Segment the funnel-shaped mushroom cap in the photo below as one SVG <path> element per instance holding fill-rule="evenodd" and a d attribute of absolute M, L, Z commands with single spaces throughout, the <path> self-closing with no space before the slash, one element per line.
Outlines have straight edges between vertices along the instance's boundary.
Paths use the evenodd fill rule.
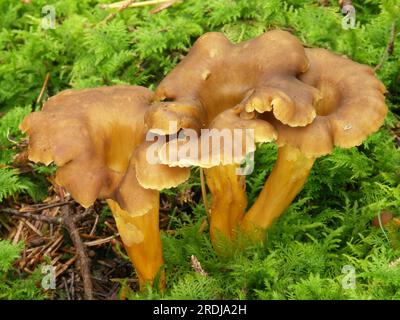
<path fill-rule="evenodd" d="M 29 159 L 35 162 L 41 162 L 47 165 L 53 162 L 59 167 L 56 176 L 56 182 L 65 187 L 77 201 L 85 207 L 89 206 L 98 198 L 116 200 L 122 208 L 133 214 L 139 215 L 147 212 L 156 201 L 158 195 L 157 191 L 145 188 L 139 184 L 134 151 L 144 142 L 146 130 L 144 123 L 144 115 L 154 94 L 146 88 L 134 86 L 114 86 L 80 90 L 67 90 L 49 99 L 45 104 L 42 111 L 33 113 L 27 116 L 21 125 L 21 129 L 29 134 Z M 147 170 L 153 170 L 154 174 L 164 175 L 168 168 L 148 164 Z M 173 183 L 183 182 L 188 176 L 188 169 L 180 169 L 185 171 L 180 175 L 175 174 Z"/>
<path fill-rule="evenodd" d="M 367 66 L 357 63 L 347 58 L 333 53 L 324 49 L 306 49 L 306 53 L 310 61 L 310 67 L 308 71 L 300 76 L 300 80 L 318 89 L 321 94 L 321 99 L 316 106 L 317 115 L 312 123 L 304 127 L 294 128 L 284 124 L 270 114 L 265 113 L 261 116 L 272 124 L 278 130 L 278 146 L 287 144 L 299 148 L 305 155 L 316 157 L 330 153 L 334 146 L 347 148 L 359 145 L 365 140 L 368 135 L 378 130 L 383 123 L 387 112 L 384 95 L 385 91 L 384 85 L 375 77 L 372 69 Z"/>
<path fill-rule="evenodd" d="M 155 128 L 167 132 L 168 121 L 175 121 L 179 124 L 177 129 L 193 127 L 192 123 L 196 123 L 201 127 L 208 126 L 217 115 L 224 110 L 242 104 L 248 112 L 256 111 L 261 112 L 272 111 L 277 119 L 290 126 L 304 126 L 312 122 L 316 115 L 314 104 L 319 100 L 319 91 L 296 78 L 308 69 L 309 63 L 302 45 L 299 40 L 288 32 L 277 30 L 272 30 L 254 39 L 237 44 L 233 44 L 221 33 L 206 33 L 197 40 L 187 56 L 164 79 L 160 84 L 155 93 L 155 101 L 167 101 L 154 105 L 146 116 L 146 122 L 150 129 Z"/>
<path fill-rule="evenodd" d="M 240 164 L 245 158 L 247 154 L 255 151 L 257 143 L 271 142 L 277 138 L 276 130 L 267 122 L 263 120 L 254 118 L 255 112 L 252 117 L 246 112 L 241 113 L 234 109 L 229 109 L 220 113 L 211 123 L 208 129 L 202 129 L 200 135 L 195 131 L 188 129 L 182 130 L 183 137 L 179 137 L 161 146 L 158 153 L 161 163 L 174 167 L 176 166 L 180 167 L 199 166 L 204 168 L 208 168 L 220 165 Z"/>

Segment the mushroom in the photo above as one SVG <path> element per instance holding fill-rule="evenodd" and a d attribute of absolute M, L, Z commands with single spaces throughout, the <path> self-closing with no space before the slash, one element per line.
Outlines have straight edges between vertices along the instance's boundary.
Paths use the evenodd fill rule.
<path fill-rule="evenodd" d="M 185 58 L 160 84 L 155 93 L 156 101 L 145 116 L 150 128 L 160 128 L 165 134 L 172 133 L 167 128 L 168 121 L 176 121 L 178 130 L 188 127 L 197 129 L 211 126 L 213 120 L 224 111 L 230 109 L 241 118 L 247 120 L 264 120 L 277 130 L 278 158 L 276 164 L 257 200 L 241 221 L 242 228 L 251 234 L 258 229 L 265 230 L 290 205 L 305 183 L 316 158 L 330 153 L 334 146 L 348 148 L 361 144 L 368 135 L 378 130 L 383 123 L 387 111 L 384 95 L 385 89 L 382 83 L 376 79 L 371 68 L 323 49 L 305 49 L 295 37 L 286 32 L 274 30 L 254 39 L 235 45 L 231 44 L 222 34 L 216 33 L 205 34 L 198 40 Z M 229 238 L 232 233 L 232 227 L 238 224 L 247 202 L 242 178 L 235 175 L 236 167 L 222 163 L 206 170 L 207 181 L 213 197 L 213 205 L 211 214 L 220 218 L 211 220 L 211 234 L 217 229 Z M 208 168 L 201 160 L 196 164 Z"/>
<path fill-rule="evenodd" d="M 334 146 L 348 148 L 360 145 L 370 134 L 378 130 L 383 123 L 387 112 L 384 94 L 385 90 L 384 86 L 375 76 L 371 68 L 324 49 L 306 49 L 306 53 L 310 61 L 310 67 L 308 71 L 299 76 L 300 80 L 318 89 L 321 94 L 321 99 L 315 106 L 316 116 L 313 122 L 303 127 L 293 127 L 283 123 L 271 113 L 263 113 L 261 117 L 273 125 L 278 133 L 278 159 L 259 196 L 254 204 L 247 213 L 242 223 L 246 229 L 251 225 L 264 229 L 269 227 L 272 223 L 290 204 L 302 188 L 307 178 L 316 158 L 331 153 Z"/>
<path fill-rule="evenodd" d="M 29 136 L 29 160 L 36 162 L 41 162 L 47 165 L 53 162 L 57 165 L 56 182 L 65 188 L 78 203 L 85 207 L 91 206 L 96 199 L 106 199 L 114 216 L 119 233 L 129 256 L 135 267 L 142 287 L 147 282 L 152 282 L 163 264 L 158 218 L 159 200 L 159 189 L 179 184 L 189 178 L 189 170 L 185 168 L 171 168 L 158 163 L 151 164 L 142 156 L 149 143 L 145 141 L 147 131 L 144 122 L 144 115 L 154 94 L 146 88 L 134 86 L 114 86 L 80 90 L 66 90 L 49 99 L 44 105 L 42 111 L 32 113 L 25 118 L 20 127 L 22 131 L 27 132 Z"/>
<path fill-rule="evenodd" d="M 252 114 L 271 111 L 277 119 L 291 126 L 304 126 L 312 122 L 316 115 L 314 105 L 320 98 L 318 90 L 296 78 L 308 69 L 309 63 L 301 42 L 287 31 L 272 30 L 254 39 L 233 45 L 222 33 L 206 33 L 197 40 L 188 54 L 162 81 L 155 92 L 154 103 L 145 116 L 149 130 L 156 130 L 166 135 L 173 134 L 185 128 L 192 128 L 198 131 L 202 128 L 208 128 L 214 119 L 223 111 L 236 107 L 235 112 L 245 118 Z M 230 166 L 205 169 L 207 181 L 213 196 L 211 215 L 218 218 L 211 218 L 211 234 L 216 234 L 218 229 L 228 238 L 232 232 L 231 227 L 226 225 L 229 220 L 231 225 L 236 226 L 247 205 L 247 201 L 242 177 L 236 176 L 237 164 Z M 236 208 L 232 217 L 229 208 Z M 239 110 L 242 105 L 245 110 Z M 173 121 L 176 126 L 170 126 Z"/>
<path fill-rule="evenodd" d="M 237 110 L 227 109 L 219 114 L 210 124 L 208 129 L 202 129 L 200 136 L 188 134 L 189 129 L 183 129 L 181 132 L 185 138 L 172 140 L 161 146 L 158 154 L 161 163 L 173 167 L 183 167 L 198 166 L 206 169 L 207 184 L 211 192 L 213 200 L 211 210 L 210 223 L 211 227 L 210 232 L 211 238 L 214 244 L 219 243 L 220 236 L 231 239 L 238 227 L 247 206 L 247 200 L 245 190 L 245 177 L 246 169 L 239 168 L 248 154 L 254 152 L 256 148 L 256 143 L 266 143 L 277 139 L 277 132 L 269 123 L 261 119 L 243 118 Z M 188 135 L 192 139 L 185 139 Z"/>

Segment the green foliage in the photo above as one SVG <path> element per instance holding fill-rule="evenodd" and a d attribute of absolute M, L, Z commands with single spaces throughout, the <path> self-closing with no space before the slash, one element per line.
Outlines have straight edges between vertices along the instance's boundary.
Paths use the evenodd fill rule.
<path fill-rule="evenodd" d="M 0 112 L 7 112 L 0 119 L 0 201 L 26 193 L 36 200 L 46 193 L 45 176 L 54 173 L 54 167 L 46 168 L 35 164 L 32 174 L 22 173 L 15 167 L 13 158 L 20 151 L 18 145 L 22 138 L 17 126 L 25 114 L 40 108 L 36 101 L 47 73 L 50 78 L 43 100 L 67 88 L 79 88 L 122 83 L 137 84 L 154 88 L 162 78 L 187 52 L 196 38 L 204 32 L 217 31 L 225 33 L 231 41 L 238 42 L 249 39 L 275 27 L 291 29 L 307 46 L 328 48 L 372 67 L 378 64 L 386 48 L 393 22 L 400 31 L 399 4 L 398 0 L 379 0 L 353 1 L 357 11 L 357 26 L 351 30 L 342 30 L 342 16 L 335 0 L 327 7 L 319 6 L 316 0 L 213 0 L 207 1 L 187 0 L 154 15 L 149 13 L 149 8 L 128 9 L 118 14 L 109 22 L 103 22 L 109 12 L 98 8 L 99 1 L 39 0 L 24 5 L 22 1 L 4 0 L 0 3 Z M 220 250 L 232 253 L 231 258 L 219 258 L 211 245 L 207 231 L 199 231 L 206 216 L 200 197 L 198 171 L 194 169 L 189 181 L 175 189 L 162 192 L 162 199 L 172 204 L 168 231 L 162 234 L 166 264 L 168 289 L 163 294 L 151 289 L 143 293 L 132 294 L 131 298 L 254 299 L 400 299 L 399 268 L 389 267 L 389 263 L 400 257 L 398 246 L 400 235 L 397 228 L 387 238 L 382 229 L 371 226 L 370 220 L 383 210 L 389 210 L 396 216 L 400 216 L 400 152 L 391 131 L 398 121 L 400 109 L 400 48 L 398 33 L 394 49 L 377 74 L 388 89 L 387 102 L 391 110 L 384 128 L 372 135 L 359 148 L 337 149 L 331 155 L 318 159 L 302 192 L 268 232 L 266 245 L 250 247 L 243 252 L 237 251 L 228 244 L 222 244 Z M 259 146 L 255 156 L 255 171 L 245 180 L 250 206 L 255 200 L 276 159 L 276 147 L 270 143 Z M 41 30 L 41 8 L 45 5 L 55 5 L 57 15 L 56 30 Z M 356 273 L 356 289 L 344 289 L 342 267 L 352 265 Z M 179 205 L 176 195 L 191 189 L 197 196 L 191 203 Z M 203 276 L 194 272 L 190 259 L 191 255 L 195 255 L 208 275 Z M 22 284 L 19 280 L 6 280 L 5 285 L 9 288 Z M 13 261 L 19 250 L 5 258 L 0 257 L 0 262 Z M 111 213 L 105 209 L 102 219 Z"/>
<path fill-rule="evenodd" d="M 204 300 L 209 300 L 218 299 L 219 295 L 220 285 L 216 279 L 204 276 L 194 272 L 187 274 L 181 279 L 176 283 L 173 286 L 170 293 L 164 299 L 179 300 L 193 300 L 197 299 Z"/>
<path fill-rule="evenodd" d="M 0 300 L 17 300 L 28 299 L 33 300 L 44 299 L 44 293 L 38 288 L 37 283 L 40 283 L 40 273 L 36 271 L 34 274 L 26 278 L 19 275 L 13 267 L 13 263 L 18 259 L 23 248 L 23 244 L 21 243 L 15 246 L 8 242 L 1 240 L 0 243 Z"/>
<path fill-rule="evenodd" d="M 6 169 L 0 168 L 0 201 L 9 196 L 13 195 L 17 193 L 31 191 L 32 186 L 30 181 L 25 181 L 21 180 L 17 170 L 13 169 Z"/>
<path fill-rule="evenodd" d="M 28 177 L 28 175 L 20 174 L 18 169 L 13 167 L 13 158 L 18 151 L 18 143 L 23 136 L 18 127 L 24 117 L 31 112 L 31 107 L 15 107 L 4 115 L 0 120 L 0 202 L 7 197 L 16 195 L 20 193 L 26 193 L 36 201 L 38 201 L 45 196 L 46 191 L 44 179 L 41 177 Z"/>

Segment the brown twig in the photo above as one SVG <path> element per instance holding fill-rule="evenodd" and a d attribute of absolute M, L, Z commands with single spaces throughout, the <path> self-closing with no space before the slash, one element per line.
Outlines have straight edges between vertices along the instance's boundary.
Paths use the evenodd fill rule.
<path fill-rule="evenodd" d="M 130 8 L 147 6 L 159 4 L 171 1 L 169 0 L 150 0 L 148 1 L 143 1 L 131 3 L 126 7 L 129 7 Z M 129 0 L 127 1 L 122 1 L 109 4 L 102 4 L 101 3 L 100 8 L 103 9 L 120 8 L 126 5 L 127 2 L 131 2 Z"/>
<path fill-rule="evenodd" d="M 63 277 L 64 288 L 67 295 L 67 300 L 71 300 L 70 293 L 69 295 L 69 290 L 67 282 L 66 277 Z"/>
<path fill-rule="evenodd" d="M 159 6 L 155 8 L 150 11 L 150 14 L 155 14 L 160 12 L 170 7 L 175 4 L 178 0 L 172 0 L 168 1 L 159 5 Z"/>
<path fill-rule="evenodd" d="M 71 214 L 69 205 L 61 208 L 61 212 L 63 220 L 63 225 L 67 230 L 73 243 L 76 250 L 78 263 L 80 267 L 81 274 L 83 282 L 85 299 L 89 300 L 93 300 L 93 286 L 91 278 L 90 265 L 89 259 L 87 255 L 86 249 L 79 234 L 74 218 Z"/>
<path fill-rule="evenodd" d="M 70 200 L 67 201 L 65 201 L 53 203 L 47 205 L 36 207 L 38 208 L 32 207 L 25 207 L 20 209 L 20 212 L 36 212 L 41 211 L 46 209 L 50 209 L 56 207 L 64 206 L 65 205 L 71 204 L 74 202 Z"/>
<path fill-rule="evenodd" d="M 95 246 L 110 242 L 111 241 L 119 235 L 114 235 L 106 238 L 90 241 L 83 243 L 88 247 Z"/>
<path fill-rule="evenodd" d="M 103 20 L 102 19 L 101 23 L 107 23 L 115 17 L 115 16 L 123 11 L 129 7 L 135 0 L 130 0 L 128 1 L 127 1 L 122 5 L 119 7 L 117 11 L 110 14 Z"/>
<path fill-rule="evenodd" d="M 13 239 L 12 244 L 15 245 L 19 242 L 20 236 L 22 232 L 23 223 L 21 220 L 18 226 L 17 231 Z"/>
<path fill-rule="evenodd" d="M 31 219 L 48 223 L 53 224 L 60 224 L 63 222 L 61 217 L 50 217 L 38 214 L 35 214 L 27 212 L 21 212 L 17 210 L 11 209 L 1 209 L 1 213 L 2 212 L 20 217 Z"/>
<path fill-rule="evenodd" d="M 45 222 L 51 224 L 63 224 L 65 223 L 62 216 L 56 217 L 51 217 L 40 214 L 34 214 L 35 211 L 26 212 L 20 211 L 13 209 L 6 208 L 4 209 L 0 209 L 0 211 L 9 214 L 24 218 L 33 219 L 38 221 Z M 74 223 L 76 223 L 83 219 L 92 213 L 91 208 L 88 208 L 81 214 L 73 217 Z M 73 203 L 71 202 L 68 202 L 60 204 L 51 206 L 51 208 L 54 207 L 60 207 L 69 204 Z M 36 211 L 41 211 L 45 208 L 41 208 Z"/>
<path fill-rule="evenodd" d="M 39 95 L 36 101 L 36 104 L 39 104 L 43 96 L 45 90 L 46 90 L 50 76 L 50 73 L 48 72 L 45 77 L 44 83 L 43 84 Z"/>
<path fill-rule="evenodd" d="M 396 21 L 393 21 L 390 31 L 390 37 L 384 52 L 382 56 L 381 57 L 380 62 L 375 66 L 374 70 L 375 72 L 379 70 L 383 65 L 386 60 L 392 53 L 394 49 L 394 45 L 396 36 Z"/>
<path fill-rule="evenodd" d="M 192 267 L 195 271 L 203 276 L 207 276 L 208 275 L 207 272 L 205 272 L 196 256 L 192 255 L 191 256 L 191 261 Z"/>
<path fill-rule="evenodd" d="M 56 278 L 64 272 L 76 261 L 77 257 L 76 255 L 74 256 L 65 263 L 64 264 L 60 269 L 56 271 Z"/>

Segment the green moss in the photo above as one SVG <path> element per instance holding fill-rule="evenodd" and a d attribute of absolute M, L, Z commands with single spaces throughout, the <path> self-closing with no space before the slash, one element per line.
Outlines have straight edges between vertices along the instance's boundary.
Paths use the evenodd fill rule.
<path fill-rule="evenodd" d="M 35 104 L 46 74 L 50 73 L 51 77 L 43 100 L 67 88 L 79 88 L 122 83 L 137 84 L 154 88 L 164 75 L 173 68 L 199 35 L 208 31 L 223 31 L 232 41 L 239 42 L 256 36 L 273 27 L 290 28 L 306 45 L 328 48 L 371 66 L 377 65 L 386 47 L 392 23 L 397 19 L 397 30 L 400 30 L 398 0 L 354 1 L 357 11 L 357 29 L 345 31 L 341 27 L 342 16 L 335 0 L 326 8 L 310 0 L 265 1 L 255 0 L 215 0 L 205 1 L 187 0 L 155 15 L 148 14 L 149 8 L 125 10 L 108 23 L 100 23 L 110 13 L 97 7 L 100 1 L 40 0 L 26 4 L 9 0 L 0 2 L 0 112 L 7 112 L 0 120 L 0 200 L 26 193 L 36 200 L 35 195 L 46 193 L 45 177 L 54 171 L 35 166 L 34 174 L 22 174 L 14 167 L 13 157 L 19 150 L 11 140 L 20 141 L 22 136 L 18 131 L 18 124 L 26 113 L 41 107 Z M 151 290 L 141 294 L 133 294 L 132 298 L 150 298 L 318 299 L 400 299 L 399 268 L 390 268 L 389 263 L 400 256 L 396 242 L 399 238 L 399 229 L 393 230 L 388 238 L 380 228 L 371 227 L 370 220 L 382 210 L 388 210 L 400 216 L 400 152 L 391 131 L 398 121 L 400 108 L 399 69 L 400 45 L 395 45 L 394 50 L 377 74 L 389 90 L 387 100 L 391 111 L 383 128 L 368 138 L 362 146 L 345 150 L 337 149 L 331 155 L 318 159 L 303 190 L 286 212 L 268 232 L 266 246 L 251 247 L 242 253 L 224 244 L 233 257 L 220 259 L 211 246 L 207 230 L 199 234 L 200 225 L 205 218 L 204 206 L 200 204 L 198 170 L 193 170 L 190 182 L 176 189 L 163 192 L 163 197 L 172 203 L 170 226 L 176 233 L 162 233 L 169 286 L 164 294 Z M 246 184 L 250 204 L 254 201 L 276 158 L 276 146 L 260 145 L 256 153 L 256 169 L 247 179 Z M 55 6 L 57 17 L 56 30 L 40 29 L 41 7 L 49 4 Z M 342 288 L 342 267 L 352 265 L 356 273 L 356 289 Z M 180 206 L 174 196 L 190 188 L 196 195 L 193 203 Z M 208 275 L 204 277 L 194 273 L 190 260 L 192 254 L 198 258 Z M 7 278 L 7 288 L 14 288 L 14 278 Z M 28 282 L 15 282 L 15 286 L 27 286 L 32 289 Z M 20 298 L 29 298 L 35 295 L 21 292 Z"/>
<path fill-rule="evenodd" d="M 13 264 L 20 256 L 20 254 L 23 248 L 23 244 L 13 245 L 7 241 L 0 241 L 0 300 L 11 300 L 44 299 L 44 295 L 38 284 L 40 284 L 41 276 L 39 272 L 37 271 L 32 275 L 28 277 L 21 276 L 15 268 L 14 270 Z"/>

